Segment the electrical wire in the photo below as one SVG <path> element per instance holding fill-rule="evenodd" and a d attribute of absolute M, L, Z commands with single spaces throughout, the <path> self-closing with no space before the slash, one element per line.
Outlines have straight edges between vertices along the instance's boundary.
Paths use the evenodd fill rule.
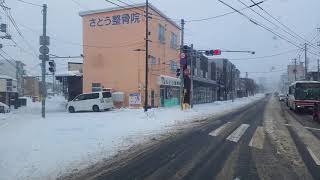
<path fill-rule="evenodd" d="M 185 20 L 185 22 L 197 22 L 206 21 L 222 17 L 232 14 L 236 13 L 238 11 L 231 11 L 229 12 L 218 15 L 210 17 L 197 19 L 189 20 Z M 255 6 L 265 2 L 269 0 L 266 0 L 256 3 L 255 4 L 248 7 L 245 7 L 237 10 L 240 11 L 242 11 Z"/>
<path fill-rule="evenodd" d="M 252 23 L 270 32 L 283 40 L 296 47 L 300 49 L 301 47 L 295 43 L 287 39 L 288 38 L 279 33 L 274 32 L 272 29 L 265 26 L 259 23 L 255 19 L 251 18 L 243 13 L 239 11 L 233 7 L 221 0 L 217 0 L 228 7 L 232 9 L 249 20 Z M 320 57 L 320 56 L 313 52 L 309 50 L 308 52 L 311 54 L 313 54 Z"/>
<path fill-rule="evenodd" d="M 87 10 L 91 10 L 89 9 L 85 6 L 83 6 L 78 2 L 75 0 L 70 0 L 72 1 L 80 7 Z"/>
<path fill-rule="evenodd" d="M 299 49 L 294 49 L 286 51 L 280 53 L 269 55 L 256 57 L 250 58 L 232 58 L 228 60 L 233 60 L 237 61 L 240 60 L 238 61 L 243 60 L 250 60 L 263 59 L 267 58 L 274 57 L 286 54 L 297 51 L 297 50 L 301 50 Z"/>
<path fill-rule="evenodd" d="M 257 11 L 253 10 L 254 9 L 250 7 L 241 0 L 238 0 L 238 2 L 239 2 L 243 5 L 248 8 L 253 12 L 265 20 L 272 24 L 276 27 L 280 29 L 291 36 L 297 40 L 301 40 L 301 39 L 306 42 L 307 42 L 308 45 L 316 49 L 317 49 L 319 48 L 312 45 L 312 44 L 296 33 L 294 32 L 289 28 L 278 20 L 276 19 L 277 22 L 286 28 L 293 32 L 293 34 L 282 28 L 275 23 L 270 20 L 259 13 Z M 266 13 L 274 19 L 275 19 L 270 13 L 266 12 Z M 258 8 L 259 6 L 262 10 L 262 8 L 258 5 Z M 253 3 L 255 2 L 253 1 L 252 1 Z M 294 34 L 296 35 L 293 35 Z"/>
<path fill-rule="evenodd" d="M 29 2 L 22 0 L 17 0 L 17 1 L 27 4 L 39 7 L 42 7 L 42 5 L 37 4 Z"/>
<path fill-rule="evenodd" d="M 257 5 L 257 7 L 258 7 L 265 13 L 274 20 L 278 22 L 280 24 L 285 28 L 294 34 L 301 39 L 306 42 L 313 47 L 318 49 L 318 47 L 316 47 L 312 46 L 312 42 L 311 44 L 312 40 L 311 42 L 301 36 L 294 31 L 286 25 L 279 20 L 273 16 L 271 14 L 261 7 L 262 6 Z M 254 3 L 256 3 L 252 0 L 250 1 Z"/>

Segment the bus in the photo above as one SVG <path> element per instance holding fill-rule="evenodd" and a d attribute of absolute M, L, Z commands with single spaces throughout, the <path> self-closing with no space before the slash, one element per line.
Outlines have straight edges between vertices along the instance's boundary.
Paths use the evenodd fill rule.
<path fill-rule="evenodd" d="M 320 82 L 316 81 L 297 81 L 295 82 L 289 86 L 288 99 L 287 105 L 288 105 L 291 110 L 298 111 L 302 109 L 306 109 L 313 108 L 315 103 L 320 101 Z"/>

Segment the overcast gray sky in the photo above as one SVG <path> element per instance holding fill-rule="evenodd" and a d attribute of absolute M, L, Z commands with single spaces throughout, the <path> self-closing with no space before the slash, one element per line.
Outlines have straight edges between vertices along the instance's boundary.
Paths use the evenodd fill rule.
<path fill-rule="evenodd" d="M 276 54 L 296 49 L 296 47 L 282 40 L 271 33 L 252 23 L 237 13 L 207 21 L 195 22 L 190 22 L 186 24 L 185 40 L 187 44 L 193 43 L 196 49 L 212 49 L 219 48 L 229 50 L 252 50 L 256 52 L 256 55 L 245 54 L 225 53 L 220 57 L 233 58 L 249 58 Z M 50 53 L 56 54 L 62 56 L 72 56 L 82 54 L 82 32 L 81 19 L 78 15 L 79 11 L 112 7 L 113 5 L 103 0 L 76 0 L 81 6 L 71 0 L 24 0 L 26 1 L 38 4 L 48 3 L 48 33 L 51 37 Z M 17 34 L 13 29 L 13 37 L 28 53 L 22 51 L 14 47 L 4 47 L 4 50 L 9 53 L 13 57 L 26 63 L 29 71 L 35 73 L 41 69 L 35 65 L 40 62 L 37 57 L 39 47 L 38 40 L 42 30 L 42 19 L 41 8 L 22 3 L 17 0 L 5 0 L 10 8 L 15 19 L 26 39 L 32 47 L 31 49 Z M 261 5 L 264 9 L 298 34 L 306 39 L 311 40 L 317 33 L 316 28 L 320 26 L 319 0 L 268 0 Z M 164 13 L 171 18 L 188 20 L 211 17 L 232 11 L 231 9 L 222 4 L 217 0 L 148 0 Z M 247 60 L 231 60 L 239 68 L 241 72 L 269 72 L 273 66 L 276 71 L 285 69 L 287 64 L 294 58 L 298 56 L 298 51 L 294 51 L 283 55 L 265 59 Z M 304 41 L 298 41 L 293 38 L 273 25 L 247 9 L 243 11 L 245 14 L 277 32 L 287 36 L 296 44 L 300 45 Z M 249 73 L 250 77 L 268 76 L 270 78 L 277 78 L 283 72 L 275 72 L 273 73 Z M 237 9 L 245 7 L 238 0 L 223 0 Z M 59 70 L 66 70 L 66 60 L 62 60 L 57 62 Z M 310 54 L 310 67 L 315 66 L 317 57 Z M 145 1 L 139 0 L 122 0 L 128 3 L 140 3 Z M 256 7 L 255 10 L 267 18 L 273 20 Z M 3 44 L 13 44 L 10 41 L 2 40 Z M 247 4 L 251 4 L 249 0 L 240 0 Z M 313 49 L 313 52 L 320 53 L 320 50 Z M 319 32 L 316 40 L 320 40 L 320 34 Z"/>

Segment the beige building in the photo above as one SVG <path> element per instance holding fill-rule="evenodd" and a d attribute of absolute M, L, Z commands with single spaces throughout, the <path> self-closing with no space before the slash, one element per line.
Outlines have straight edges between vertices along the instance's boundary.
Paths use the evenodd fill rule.
<path fill-rule="evenodd" d="M 83 63 L 83 88 L 84 92 L 88 92 L 101 90 L 105 88 L 110 88 L 116 91 L 124 92 L 125 96 L 125 104 L 132 106 L 142 106 L 144 101 L 145 71 L 145 19 L 144 14 L 145 8 L 145 4 L 140 4 L 121 8 L 114 8 L 80 12 L 83 22 L 83 42 L 84 46 L 83 51 L 84 58 Z M 154 106 L 168 106 L 177 105 L 179 100 L 179 88 L 180 80 L 176 78 L 176 70 L 178 66 L 180 37 L 180 27 L 155 7 L 150 5 L 150 13 L 151 18 L 149 22 L 150 41 L 149 46 L 149 86 L 148 90 L 149 98 L 149 105 Z"/>
<path fill-rule="evenodd" d="M 24 76 L 24 96 L 36 97 L 40 97 L 39 81 L 37 77 L 30 76 L 26 76 L 25 78 Z"/>

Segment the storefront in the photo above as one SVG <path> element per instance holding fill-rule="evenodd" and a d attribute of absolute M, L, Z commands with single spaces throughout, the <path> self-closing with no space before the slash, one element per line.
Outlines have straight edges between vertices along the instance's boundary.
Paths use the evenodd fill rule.
<path fill-rule="evenodd" d="M 181 104 L 180 103 L 180 79 L 168 76 L 161 75 L 160 77 L 159 75 L 159 79 L 158 83 L 160 87 L 160 92 L 159 105 L 162 107 L 169 107 L 177 105 Z"/>
<path fill-rule="evenodd" d="M 193 103 L 196 104 L 210 103 L 216 101 L 217 99 L 217 95 L 218 85 L 214 82 L 216 81 L 202 80 L 200 78 L 198 79 L 193 80 L 193 90 L 194 88 L 193 95 Z"/>

